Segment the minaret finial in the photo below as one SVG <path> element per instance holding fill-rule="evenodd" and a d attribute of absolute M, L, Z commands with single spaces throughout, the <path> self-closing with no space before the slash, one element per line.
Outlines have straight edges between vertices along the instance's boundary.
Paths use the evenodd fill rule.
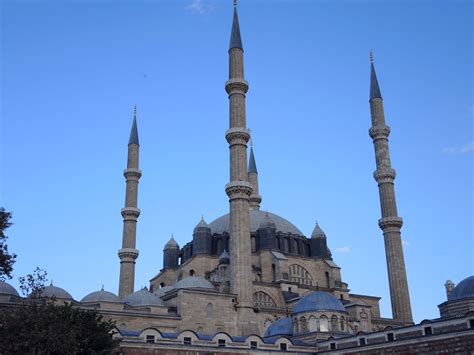
<path fill-rule="evenodd" d="M 134 119 L 136 119 L 137 110 L 137 106 L 135 103 L 134 108 Z"/>
<path fill-rule="evenodd" d="M 370 49 L 370 56 L 369 54 L 370 63 L 373 63 L 374 62 L 374 58 L 373 51 L 374 50 Z"/>
<path fill-rule="evenodd" d="M 232 26 L 230 43 L 229 50 L 235 48 L 241 49 L 243 52 L 243 47 L 241 37 L 238 18 L 237 11 L 237 4 L 236 0 L 234 0 L 234 12 Z"/>
<path fill-rule="evenodd" d="M 237 0 L 234 0 L 234 8 L 238 7 L 237 6 Z"/>
<path fill-rule="evenodd" d="M 129 144 L 134 144 L 139 145 L 138 131 L 137 126 L 137 121 L 136 117 L 137 111 L 137 107 L 138 106 L 134 105 L 133 122 L 129 140 Z"/>

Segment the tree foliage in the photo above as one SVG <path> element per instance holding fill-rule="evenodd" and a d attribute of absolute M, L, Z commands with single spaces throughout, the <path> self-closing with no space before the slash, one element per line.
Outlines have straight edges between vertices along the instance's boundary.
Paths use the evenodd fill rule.
<path fill-rule="evenodd" d="M 13 265 L 16 258 L 16 254 L 10 254 L 6 242 L 8 238 L 5 234 L 5 230 L 9 228 L 12 224 L 10 221 L 12 215 L 11 212 L 6 212 L 2 206 L 0 209 L 0 280 L 10 279 L 12 278 L 11 274 L 13 269 Z"/>
<path fill-rule="evenodd" d="M 82 310 L 68 303 L 61 305 L 56 305 L 52 302 L 30 302 L 29 304 L 12 309 L 0 311 L 0 354 L 108 354 L 116 348 L 118 342 L 112 338 L 111 334 L 114 330 L 114 324 L 111 320 L 105 321 L 102 316 L 95 311 Z"/>

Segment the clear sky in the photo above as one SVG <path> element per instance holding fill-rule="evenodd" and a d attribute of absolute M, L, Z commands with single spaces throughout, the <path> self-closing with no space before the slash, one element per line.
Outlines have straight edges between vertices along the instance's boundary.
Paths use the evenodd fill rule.
<path fill-rule="evenodd" d="M 228 126 L 228 100 L 223 86 L 228 74 L 228 48 L 232 15 L 232 0 L 140 1 L 41 1 L 3 0 L 1 12 L 1 205 L 13 213 L 14 226 L 8 231 L 10 250 L 18 254 L 13 285 L 18 288 L 17 277 L 32 271 L 36 265 L 45 269 L 55 285 L 65 288 L 78 300 L 105 284 L 105 289 L 117 293 L 122 229 L 120 210 L 124 205 L 126 153 L 134 103 L 138 105 L 142 176 L 139 188 L 138 256 L 135 288 L 145 285 L 162 267 L 162 248 L 173 232 L 180 246 L 191 240 L 193 228 L 203 214 L 208 223 L 229 210 L 224 187 L 228 180 L 228 145 L 223 135 Z M 383 237 L 377 225 L 380 213 L 377 185 L 372 176 L 375 166 L 373 146 L 369 135 L 369 49 L 374 48 L 376 68 L 384 102 L 387 122 L 391 127 L 390 145 L 393 167 L 398 171 L 395 185 L 400 216 L 404 218 L 402 233 L 413 312 L 416 321 L 439 316 L 437 305 L 445 300 L 444 282 L 450 278 L 456 283 L 473 273 L 473 140 L 472 2 L 467 0 L 423 1 L 327 0 L 317 1 L 239 0 L 239 16 L 245 54 L 245 75 L 251 86 L 247 98 L 248 127 L 252 129 L 263 201 L 261 206 L 288 219 L 309 236 L 317 220 L 326 233 L 335 262 L 342 267 L 342 277 L 352 292 L 380 296 L 383 316 L 391 316 Z"/>

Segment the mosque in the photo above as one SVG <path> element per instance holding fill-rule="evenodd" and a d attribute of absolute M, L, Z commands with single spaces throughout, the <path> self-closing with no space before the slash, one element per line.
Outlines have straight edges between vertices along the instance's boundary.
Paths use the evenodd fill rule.
<path fill-rule="evenodd" d="M 124 174 L 126 181 L 125 207 L 121 211 L 123 218 L 122 248 L 118 252 L 120 267 L 118 295 L 102 289 L 91 293 L 78 302 L 64 289 L 51 285 L 44 288 L 43 297 L 56 297 L 56 302 L 70 302 L 84 309 L 94 309 L 115 321 L 123 353 L 183 353 L 190 350 L 197 354 L 225 352 L 241 353 L 271 351 L 306 353 L 330 351 L 361 353 L 375 349 L 392 349 L 397 346 L 409 346 L 413 349 L 443 349 L 451 346 L 474 347 L 474 324 L 474 276 L 468 277 L 456 286 L 449 280 L 446 284 L 447 300 L 439 305 L 440 319 L 413 324 L 400 230 L 404 221 L 398 216 L 394 187 L 395 171 L 391 165 L 388 141 L 390 129 L 385 120 L 382 96 L 371 54 L 370 99 L 371 126 L 369 133 L 375 148 L 376 168 L 374 175 L 380 194 L 381 216 L 378 222 L 384 236 L 393 318 L 382 317 L 377 296 L 352 293 L 331 253 L 326 234 L 317 223 L 311 235 L 307 237 L 292 223 L 279 215 L 259 209 L 263 197 L 259 194 L 258 170 L 253 147 L 248 153 L 248 145 L 251 135 L 247 128 L 245 100 L 249 85 L 244 76 L 244 53 L 236 6 L 234 6 L 229 52 L 229 77 L 225 85 L 229 100 L 229 128 L 225 133 L 230 152 L 230 181 L 224 188 L 229 200 L 229 212 L 208 223 L 202 218 L 192 232 L 192 240 L 180 247 L 172 237 L 163 247 L 163 268 L 150 278 L 149 288 L 134 290 L 135 265 L 140 252 L 136 249 L 137 223 L 140 213 L 137 203 L 139 180 L 142 174 L 139 164 L 140 144 L 135 110 L 128 146 L 127 164 Z M 16 290 L 5 282 L 0 282 L 0 307 L 23 302 Z"/>

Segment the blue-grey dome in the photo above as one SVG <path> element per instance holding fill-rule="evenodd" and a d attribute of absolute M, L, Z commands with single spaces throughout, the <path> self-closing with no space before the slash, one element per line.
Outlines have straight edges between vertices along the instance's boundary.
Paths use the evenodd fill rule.
<path fill-rule="evenodd" d="M 188 276 L 190 277 L 186 277 L 179 281 L 174 285 L 174 288 L 179 289 L 191 288 L 195 288 L 210 289 L 215 290 L 215 288 L 212 284 L 212 283 L 205 279 L 206 278 L 195 276 Z"/>
<path fill-rule="evenodd" d="M 165 293 L 174 289 L 174 287 L 170 286 L 165 286 L 160 288 L 154 293 L 154 294 L 159 297 L 162 297 Z"/>
<path fill-rule="evenodd" d="M 8 295 L 15 296 L 19 297 L 19 295 L 15 288 L 3 281 L 0 281 L 0 294 L 4 294 Z"/>
<path fill-rule="evenodd" d="M 62 299 L 73 300 L 73 297 L 65 290 L 59 287 L 53 286 L 51 283 L 51 285 L 44 287 L 44 288 L 40 295 L 42 297 L 52 298 L 53 296 L 58 299 Z"/>
<path fill-rule="evenodd" d="M 93 292 L 89 294 L 82 298 L 81 303 L 96 302 L 121 302 L 118 296 L 111 292 L 106 291 L 102 289 L 103 290 Z"/>
<path fill-rule="evenodd" d="M 289 317 L 285 317 L 280 319 L 279 319 L 271 324 L 267 329 L 264 335 L 264 337 L 268 337 L 278 335 L 292 335 L 292 319 Z"/>
<path fill-rule="evenodd" d="M 272 213 L 259 210 L 250 210 L 250 222 L 251 232 L 256 232 L 262 222 L 264 222 L 265 216 L 267 212 L 271 220 L 275 225 L 277 232 L 290 233 L 298 235 L 303 235 L 301 231 L 289 221 L 277 215 Z M 209 225 L 212 231 L 212 233 L 216 233 L 220 234 L 225 232 L 229 233 L 230 227 L 229 229 L 230 219 L 229 214 L 225 214 L 212 222 Z"/>
<path fill-rule="evenodd" d="M 474 297 L 474 276 L 470 276 L 465 279 L 458 284 L 451 293 L 448 298 L 450 301 L 470 297 Z"/>
<path fill-rule="evenodd" d="M 164 306 L 163 300 L 158 296 L 148 291 L 149 290 L 145 287 L 129 295 L 125 298 L 124 303 L 128 304 L 132 306 Z"/>
<path fill-rule="evenodd" d="M 293 313 L 309 312 L 316 311 L 327 311 L 346 312 L 345 308 L 342 304 L 336 297 L 329 293 L 320 291 L 315 291 L 305 296 L 297 303 L 293 309 Z"/>

